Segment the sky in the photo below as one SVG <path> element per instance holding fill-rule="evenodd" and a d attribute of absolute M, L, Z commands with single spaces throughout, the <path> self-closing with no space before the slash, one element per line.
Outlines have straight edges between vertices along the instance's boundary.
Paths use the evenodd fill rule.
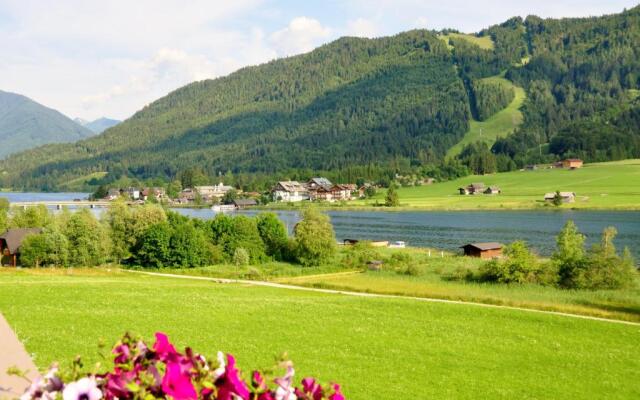
<path fill-rule="evenodd" d="M 437 29 L 454 28 L 464 32 L 475 32 L 514 16 L 571 17 L 599 15 L 618 12 L 636 5 L 636 1 L 612 0 L 465 1 L 461 0 L 323 0 L 232 0 L 0 0 L 0 90 L 20 93 L 69 116 L 91 120 L 104 116 L 124 120 L 149 103 L 190 82 L 224 76 L 239 68 L 309 51 L 318 46 L 343 36 L 380 37 L 416 28 Z"/>

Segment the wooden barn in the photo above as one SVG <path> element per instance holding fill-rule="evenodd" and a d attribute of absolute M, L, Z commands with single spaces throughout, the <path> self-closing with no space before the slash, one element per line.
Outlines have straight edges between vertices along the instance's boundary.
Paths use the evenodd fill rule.
<path fill-rule="evenodd" d="M 485 243 L 470 243 L 460 247 L 464 250 L 464 255 L 467 256 L 476 257 L 484 259 L 490 259 L 495 257 L 499 257 L 502 255 L 502 251 L 503 245 L 499 243 L 495 242 L 489 242 Z"/>
<path fill-rule="evenodd" d="M 20 253 L 20 248 L 25 237 L 31 234 L 38 234 L 42 233 L 42 229 L 38 228 L 17 228 L 13 229 L 9 229 L 0 236 L 0 248 L 3 257 L 8 257 L 10 260 L 10 265 L 14 267 L 17 266 Z"/>
<path fill-rule="evenodd" d="M 562 164 L 563 168 L 573 169 L 577 169 L 582 167 L 583 166 L 583 162 L 581 159 L 571 158 L 570 159 L 566 159 L 562 161 Z"/>

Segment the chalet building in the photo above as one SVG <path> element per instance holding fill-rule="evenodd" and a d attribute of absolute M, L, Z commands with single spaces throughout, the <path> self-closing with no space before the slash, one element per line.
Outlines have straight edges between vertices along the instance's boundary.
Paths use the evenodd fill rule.
<path fill-rule="evenodd" d="M 142 200 L 149 200 L 147 199 L 153 198 L 157 200 L 161 200 L 166 198 L 166 192 L 164 188 L 157 187 L 154 187 L 150 188 L 144 188 L 141 192 L 141 196 Z"/>
<path fill-rule="evenodd" d="M 486 188 L 484 184 L 485 183 L 472 183 L 466 187 L 462 187 L 458 189 L 461 195 L 473 195 L 482 194 L 485 192 Z"/>
<path fill-rule="evenodd" d="M 577 169 L 582 167 L 584 162 L 580 159 L 570 158 L 572 159 L 566 159 L 562 161 L 562 166 L 563 168 L 572 169 Z"/>
<path fill-rule="evenodd" d="M 204 201 L 209 201 L 215 198 L 223 198 L 228 191 L 235 189 L 231 186 L 226 186 L 221 181 L 218 185 L 208 186 L 195 186 L 194 188 Z"/>
<path fill-rule="evenodd" d="M 333 198 L 334 200 L 345 201 L 352 200 L 352 194 L 355 190 L 356 185 L 348 184 L 334 184 L 331 190 Z"/>
<path fill-rule="evenodd" d="M 501 193 L 501 189 L 497 186 L 489 186 L 489 187 L 485 189 L 484 194 L 494 195 L 499 194 Z"/>
<path fill-rule="evenodd" d="M 129 187 L 124 192 L 124 194 L 128 196 L 130 200 L 140 200 L 141 198 L 141 192 L 139 188 Z"/>
<path fill-rule="evenodd" d="M 233 205 L 234 205 L 236 209 L 243 209 L 259 205 L 255 199 L 237 199 L 233 201 Z"/>
<path fill-rule="evenodd" d="M 121 190 L 112 188 L 108 190 L 107 195 L 105 198 L 107 200 L 112 201 L 118 199 L 122 194 Z"/>
<path fill-rule="evenodd" d="M 2 256 L 10 258 L 10 265 L 16 267 L 18 263 L 20 255 L 20 248 L 25 237 L 32 234 L 41 234 L 43 229 L 37 228 L 17 228 L 15 229 L 9 229 L 0 236 L 0 248 L 2 252 Z"/>
<path fill-rule="evenodd" d="M 333 185 L 333 183 L 326 178 L 322 177 L 316 177 L 318 178 L 313 178 L 308 181 L 310 182 L 307 182 L 307 188 L 311 191 L 316 190 L 322 188 L 329 190 L 330 190 Z"/>
<path fill-rule="evenodd" d="M 274 201 L 283 202 L 298 202 L 308 200 L 310 199 L 309 192 L 306 186 L 296 181 L 282 181 L 277 183 L 275 187 L 272 190 L 272 197 Z"/>
<path fill-rule="evenodd" d="M 503 245 L 499 243 L 495 242 L 487 242 L 485 243 L 472 243 L 461 246 L 464 252 L 464 256 L 476 257 L 484 259 L 489 259 L 502 256 L 502 251 Z"/>
<path fill-rule="evenodd" d="M 560 192 L 560 196 L 561 198 L 563 203 L 571 203 L 575 202 L 576 194 L 573 192 Z M 551 193 L 546 193 L 544 196 L 544 200 L 547 202 L 553 202 L 556 196 L 556 192 L 549 192 Z"/>
<path fill-rule="evenodd" d="M 195 201 L 196 196 L 196 192 L 195 190 L 190 188 L 186 188 L 181 191 L 178 196 L 178 202 L 182 204 L 190 203 Z"/>

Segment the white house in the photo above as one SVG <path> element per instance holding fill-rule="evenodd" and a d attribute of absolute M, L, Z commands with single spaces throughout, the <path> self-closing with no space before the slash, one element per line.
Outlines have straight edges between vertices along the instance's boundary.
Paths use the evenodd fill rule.
<path fill-rule="evenodd" d="M 277 183 L 275 187 L 272 190 L 272 197 L 274 201 L 281 202 L 297 202 L 306 200 L 310 200 L 309 192 L 305 186 L 300 183 L 296 181 L 282 181 Z"/>
<path fill-rule="evenodd" d="M 221 181 L 218 185 L 208 186 L 195 186 L 194 190 L 195 189 L 203 199 L 208 200 L 212 199 L 213 197 L 222 198 L 226 193 L 234 188 L 231 186 L 226 186 Z"/>

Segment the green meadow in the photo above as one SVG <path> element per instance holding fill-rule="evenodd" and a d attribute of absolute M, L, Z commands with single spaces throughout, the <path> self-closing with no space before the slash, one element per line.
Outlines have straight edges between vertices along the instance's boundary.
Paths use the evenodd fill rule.
<path fill-rule="evenodd" d="M 543 201 L 544 193 L 558 191 L 576 192 L 576 199 L 574 203 L 563 204 L 559 209 L 602 209 L 635 210 L 640 209 L 640 159 L 611 162 L 587 164 L 582 168 L 575 170 L 542 168 L 537 170 L 516 171 L 480 176 L 469 176 L 451 181 L 421 186 L 401 188 L 398 191 L 402 208 L 454 210 L 495 209 L 556 209 Z M 503 192 L 498 195 L 460 196 L 457 188 L 481 181 L 486 185 L 498 185 Z M 385 192 L 381 191 L 374 198 L 363 201 L 355 201 L 352 205 L 372 205 L 384 202 Z"/>
<path fill-rule="evenodd" d="M 405 299 L 369 298 L 281 289 L 133 275 L 129 273 L 103 270 L 20 271 L 0 270 L 0 310 L 23 341 L 39 367 L 44 368 L 55 360 L 67 361 L 79 353 L 88 365 L 101 360 L 96 344 L 100 341 L 111 344 L 125 331 L 135 332 L 150 340 L 155 331 L 165 331 L 180 348 L 189 345 L 198 351 L 213 354 L 219 350 L 234 353 L 246 374 L 251 368 L 272 366 L 276 357 L 285 352 L 295 362 L 297 379 L 313 374 L 323 381 L 341 382 L 348 399 L 443 398 L 473 399 L 600 398 L 638 398 L 640 394 L 640 330 L 638 326 L 505 309 L 496 309 L 467 305 L 431 303 Z"/>
<path fill-rule="evenodd" d="M 447 151 L 447 157 L 451 158 L 459 154 L 466 145 L 477 142 L 482 142 L 491 147 L 496 140 L 509 135 L 522 123 L 523 117 L 520 109 L 526 98 L 526 94 L 523 88 L 516 86 L 510 81 L 502 77 L 496 76 L 483 79 L 485 81 L 500 82 L 505 85 L 510 87 L 514 90 L 515 96 L 511 103 L 506 107 L 484 121 L 471 120 L 469 130 L 465 135 L 461 141 Z"/>

